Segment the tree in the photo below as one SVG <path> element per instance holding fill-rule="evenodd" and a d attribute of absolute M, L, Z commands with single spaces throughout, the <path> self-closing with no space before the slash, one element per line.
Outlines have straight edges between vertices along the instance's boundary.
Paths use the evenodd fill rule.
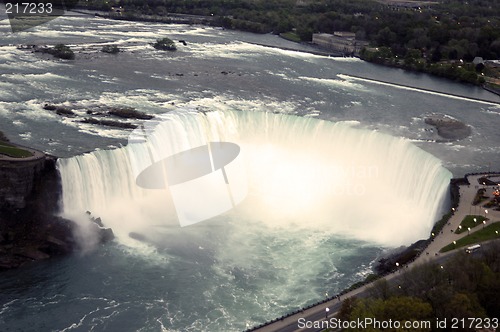
<path fill-rule="evenodd" d="M 495 53 L 497 58 L 500 58 L 500 38 L 497 39 L 491 43 L 490 47 L 491 51 Z"/>
<path fill-rule="evenodd" d="M 402 322 L 409 321 L 419 321 L 430 320 L 432 317 L 432 308 L 430 304 L 416 297 L 408 297 L 391 297 L 386 300 L 378 299 L 363 299 L 358 301 L 355 305 L 350 316 L 350 320 L 361 320 L 365 318 L 372 318 L 378 321 L 389 321 L 389 320 Z M 370 328 L 366 331 L 379 331 L 376 329 Z M 418 329 L 418 331 L 430 331 L 430 329 Z M 406 331 L 417 331 L 417 329 L 406 329 Z M 385 329 L 383 331 L 395 331 L 397 330 Z"/>
<path fill-rule="evenodd" d="M 481 306 L 477 298 L 474 294 L 456 293 L 451 299 L 445 306 L 445 314 L 443 318 L 450 320 L 454 318 L 460 319 L 477 318 L 487 318 L 484 310 Z M 476 331 L 468 326 L 464 326 L 462 330 L 469 331 Z"/>
<path fill-rule="evenodd" d="M 384 300 L 390 297 L 391 293 L 388 281 L 386 279 L 382 278 L 382 279 L 377 280 L 369 290 L 370 293 L 372 297 L 384 299 Z"/>
<path fill-rule="evenodd" d="M 336 317 L 341 320 L 345 321 L 349 320 L 353 310 L 357 303 L 357 299 L 354 297 L 350 297 L 348 298 L 347 298 L 343 301 L 340 309 L 339 312 Z"/>
<path fill-rule="evenodd" d="M 414 65 L 417 61 L 417 60 L 421 59 L 421 51 L 417 49 L 409 49 L 406 54 L 405 57 L 404 62 L 405 60 L 405 65 Z"/>
<path fill-rule="evenodd" d="M 431 61 L 433 62 L 437 62 L 441 61 L 442 57 L 441 48 L 442 47 L 438 46 L 433 50 L 431 57 Z"/>
<path fill-rule="evenodd" d="M 296 29 L 296 33 L 300 38 L 303 41 L 311 41 L 312 39 L 313 31 L 311 27 L 301 25 Z"/>
<path fill-rule="evenodd" d="M 385 46 L 390 46 L 396 41 L 397 37 L 397 36 L 389 27 L 385 27 L 378 32 L 376 38 L 378 45 Z"/>

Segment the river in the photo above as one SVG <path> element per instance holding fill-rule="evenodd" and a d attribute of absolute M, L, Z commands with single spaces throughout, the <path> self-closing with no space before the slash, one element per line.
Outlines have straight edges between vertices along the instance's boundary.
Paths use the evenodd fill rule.
<path fill-rule="evenodd" d="M 376 152 L 384 146 L 417 146 L 427 154 L 408 159 L 414 174 L 439 167 L 436 179 L 448 179 L 447 169 L 456 176 L 473 171 L 485 171 L 500 164 L 499 97 L 477 87 L 458 84 L 426 75 L 374 65 L 354 58 L 333 58 L 280 49 L 295 45 L 272 35 L 257 35 L 206 27 L 118 21 L 76 16 L 60 18 L 25 32 L 11 34 L 7 20 L 0 21 L 0 127 L 13 141 L 65 158 L 100 149 L 113 149 L 126 144 L 130 131 L 81 123 L 87 111 L 94 111 L 103 106 L 131 107 L 152 114 L 190 110 L 222 112 L 228 117 L 236 112 L 267 112 L 297 123 L 311 118 L 310 125 L 325 130 L 323 120 L 356 130 L 377 143 L 366 145 L 366 158 L 382 159 Z M 121 237 L 112 244 L 80 254 L 3 273 L 0 280 L 0 323 L 2 330 L 115 331 L 237 331 L 256 325 L 337 292 L 367 276 L 381 253 L 400 244 L 385 238 L 375 238 L 359 233 L 343 233 L 315 218 L 304 219 L 293 225 L 272 223 L 237 211 L 195 228 L 164 227 L 157 232 L 162 239 L 144 243 Z M 431 113 L 445 114 L 472 126 L 472 135 L 462 140 L 443 143 L 432 128 L 424 123 L 424 118 Z M 76 61 L 64 61 L 18 49 L 16 44 L 42 44 L 65 43 L 75 49 Z M 271 127 L 298 146 L 300 138 L 311 147 L 333 151 L 342 146 L 313 140 L 304 133 L 295 137 L 281 127 Z M 383 221 L 387 213 L 385 209 L 374 210 L 378 202 L 355 218 L 358 227 Z M 150 44 L 163 36 L 186 41 L 173 53 L 156 51 Z M 62 117 L 42 108 L 45 103 L 63 105 L 75 110 L 77 117 Z M 99 52 L 104 44 L 116 44 L 124 51 L 116 55 Z M 250 119 L 257 134 L 264 123 Z M 428 217 L 421 231 L 425 234 L 433 222 Z M 433 216 L 443 208 L 435 205 L 429 213 Z M 120 220 L 110 220 L 102 219 L 117 228 Z M 427 160 L 432 164 L 425 169 L 418 161 Z M 350 144 L 354 144 L 356 135 L 349 131 Z M 402 182 L 401 187 L 411 189 L 414 184 Z M 354 211 L 358 205 L 349 200 L 348 206 Z M 342 216 L 332 215 L 340 227 Z M 383 229 L 398 229 L 391 224 L 384 224 Z M 410 230 L 416 225 L 409 222 L 403 229 Z M 418 193 L 425 194 L 431 186 L 424 187 Z M 401 202 L 409 208 L 414 200 Z M 358 153 L 352 160 L 363 160 Z"/>

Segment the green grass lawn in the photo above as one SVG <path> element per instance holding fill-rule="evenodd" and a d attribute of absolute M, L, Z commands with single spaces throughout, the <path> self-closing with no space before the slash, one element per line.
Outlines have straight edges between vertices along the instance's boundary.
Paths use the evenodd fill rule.
<path fill-rule="evenodd" d="M 301 42 L 301 40 L 299 36 L 296 33 L 292 32 L 288 32 L 284 33 L 281 33 L 280 36 L 285 39 L 295 42 Z"/>
<path fill-rule="evenodd" d="M 497 222 L 490 224 L 483 229 L 479 230 L 456 241 L 456 245 L 451 243 L 441 249 L 440 252 L 446 252 L 454 249 L 463 247 L 467 246 L 488 240 L 494 239 L 496 238 L 500 238 L 500 222 Z"/>
<path fill-rule="evenodd" d="M 31 157 L 33 154 L 27 150 L 21 149 L 4 142 L 0 142 L 0 154 L 6 155 L 6 156 L 14 158 L 22 158 Z"/>
<path fill-rule="evenodd" d="M 482 216 L 478 215 L 467 215 L 462 221 L 460 225 L 461 227 L 462 228 L 458 227 L 454 233 L 459 234 L 468 231 L 468 228 L 473 228 L 479 225 L 482 225 L 483 221 L 487 219 L 486 218 Z M 474 217 L 476 220 L 476 222 L 474 222 Z"/>

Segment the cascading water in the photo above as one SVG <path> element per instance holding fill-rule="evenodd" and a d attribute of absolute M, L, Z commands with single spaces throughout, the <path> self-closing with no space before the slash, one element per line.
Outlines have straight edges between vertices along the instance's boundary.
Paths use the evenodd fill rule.
<path fill-rule="evenodd" d="M 63 191 L 62 210 L 65 217 L 76 218 L 87 210 L 102 218 L 107 226 L 111 227 L 122 241 L 131 242 L 127 235 L 132 231 L 158 237 L 157 226 L 179 227 L 168 189 L 160 190 L 146 190 L 136 185 L 137 172 L 160 158 L 214 141 L 226 141 L 238 144 L 245 159 L 249 193 L 245 201 L 234 210 L 205 222 L 218 224 L 227 218 L 252 220 L 271 228 L 309 228 L 388 246 L 406 244 L 427 236 L 444 202 L 451 173 L 442 167 L 439 160 L 405 140 L 368 130 L 356 129 L 346 123 L 335 123 L 308 118 L 261 112 L 222 111 L 203 113 L 184 111 L 165 115 L 146 143 L 133 144 L 114 150 L 102 150 L 58 161 L 58 168 L 61 174 Z"/>
<path fill-rule="evenodd" d="M 87 257 L 94 263 L 88 267 L 100 282 L 92 282 L 91 294 L 103 294 L 103 299 L 77 295 L 78 312 L 85 314 L 84 326 L 89 327 L 97 323 L 88 312 L 86 299 L 90 298 L 94 306 L 116 308 L 116 317 L 106 312 L 99 313 L 103 320 L 120 328 L 129 328 L 128 313 L 136 313 L 137 328 L 166 329 L 174 331 L 240 331 L 318 301 L 325 293 L 334 294 L 367 276 L 383 249 L 427 237 L 445 198 L 451 175 L 436 158 L 405 140 L 372 131 L 354 128 L 350 125 L 282 114 L 226 110 L 204 113 L 190 111 L 165 114 L 149 134 L 147 142 L 136 142 L 115 150 L 102 150 L 58 161 L 62 182 L 62 214 L 77 221 L 88 209 L 114 231 L 119 242 Z M 174 202 L 168 189 L 143 189 L 136 184 L 136 176 L 155 162 L 171 155 L 213 142 L 237 143 L 241 150 L 248 196 L 230 211 L 188 227 L 180 227 Z M 81 228 L 82 242 L 93 245 L 93 236 L 85 232 L 86 216 Z"/>

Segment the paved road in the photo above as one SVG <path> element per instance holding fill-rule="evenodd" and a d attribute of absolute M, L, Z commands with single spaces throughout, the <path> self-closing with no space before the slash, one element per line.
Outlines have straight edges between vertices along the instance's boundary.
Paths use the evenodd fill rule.
<path fill-rule="evenodd" d="M 437 234 L 433 242 L 428 247 L 426 250 L 430 255 L 422 254 L 414 263 L 420 263 L 429 261 L 438 253 L 441 248 L 467 235 L 467 231 L 460 234 L 454 233 L 466 215 L 476 215 L 487 216 L 488 220 L 486 224 L 497 221 L 500 221 L 500 211 L 493 210 L 484 208 L 480 206 L 473 206 L 472 202 L 478 190 L 484 186 L 478 184 L 478 179 L 484 175 L 468 176 L 470 186 L 460 186 L 460 203 L 457 209 L 447 225 L 443 229 L 442 234 Z M 491 197 L 494 186 L 485 186 L 487 195 Z M 483 228 L 481 224 L 470 230 L 471 234 Z M 500 177 L 491 178 L 491 180 L 500 182 Z M 489 211 L 486 214 L 485 210 Z"/>
<path fill-rule="evenodd" d="M 436 235 L 434 239 L 422 255 L 419 256 L 415 261 L 408 265 L 409 268 L 413 266 L 435 260 L 441 261 L 462 248 L 442 254 L 438 253 L 441 248 L 463 237 L 468 235 L 466 231 L 461 234 L 455 234 L 454 232 L 466 215 L 474 214 L 479 215 L 487 215 L 489 223 L 497 221 L 500 221 L 500 211 L 491 210 L 480 207 L 473 207 L 472 202 L 478 189 L 484 187 L 478 183 L 478 179 L 484 175 L 476 175 L 467 177 L 471 185 L 466 185 L 460 186 L 460 202 L 455 212 L 441 233 Z M 321 331 L 324 329 L 306 328 L 300 329 L 298 322 L 302 318 L 308 321 L 318 321 L 326 319 L 326 308 L 329 308 L 329 318 L 333 317 L 340 308 L 341 301 L 349 297 L 364 297 L 368 296 L 367 289 L 374 285 L 368 284 L 342 295 L 340 300 L 334 299 L 278 321 L 255 330 L 259 332 L 286 332 Z M 400 273 L 396 272 L 386 276 L 385 279 L 389 281 L 398 277 Z M 487 195 L 491 196 L 494 186 L 485 186 Z M 492 180 L 500 184 L 500 175 L 497 177 L 489 177 Z M 480 230 L 483 226 L 479 225 L 472 229 L 470 233 Z M 484 210 L 488 210 L 487 214 Z M 429 252 L 428 256 L 425 252 Z"/>

